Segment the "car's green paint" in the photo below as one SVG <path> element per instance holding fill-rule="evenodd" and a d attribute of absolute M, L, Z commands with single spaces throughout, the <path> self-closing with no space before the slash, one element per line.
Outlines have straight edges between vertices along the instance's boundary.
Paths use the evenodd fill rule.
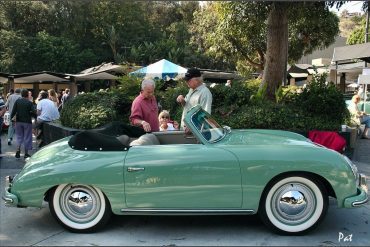
<path fill-rule="evenodd" d="M 29 206 L 40 207 L 47 191 L 58 185 L 67 183 L 92 185 L 102 190 L 108 199 L 115 214 L 124 214 L 124 209 L 242 209 L 257 212 L 262 193 L 271 180 L 283 174 L 308 174 L 326 182 L 334 191 L 339 207 L 353 207 L 352 202 L 366 199 L 366 193 L 356 185 L 356 176 L 342 154 L 317 145 L 300 135 L 290 132 L 274 130 L 216 130 L 224 135 L 217 142 L 209 143 L 199 130 L 191 124 L 191 117 L 201 110 L 195 106 L 187 115 L 185 121 L 200 142 L 195 144 L 136 146 L 130 147 L 128 151 L 81 151 L 70 148 L 67 142 L 69 138 L 65 138 L 45 147 L 32 156 L 20 173 L 15 177 L 5 196 L 14 199 L 13 206 Z M 128 168 L 145 168 L 140 171 L 128 172 Z"/>
<path fill-rule="evenodd" d="M 89 152 L 74 150 L 70 148 L 67 142 L 69 138 L 65 138 L 45 147 L 35 154 L 27 163 L 20 173 L 15 178 L 12 188 L 12 192 L 19 197 L 19 205 L 28 206 L 40 207 L 42 203 L 45 193 L 51 188 L 57 185 L 67 183 L 73 183 L 94 185 L 102 190 L 109 199 L 114 212 L 119 212 L 124 204 L 123 164 L 126 152 Z"/>
<path fill-rule="evenodd" d="M 157 148 L 153 148 L 149 146 L 137 146 L 131 147 L 126 157 L 125 167 L 145 167 L 145 171 L 129 172 L 125 172 L 125 182 L 126 202 L 128 207 L 151 208 L 232 208 L 242 208 L 242 195 L 240 167 L 236 156 L 226 150 L 217 147 L 213 148 L 199 144 L 189 144 L 185 145 L 164 145 Z"/>

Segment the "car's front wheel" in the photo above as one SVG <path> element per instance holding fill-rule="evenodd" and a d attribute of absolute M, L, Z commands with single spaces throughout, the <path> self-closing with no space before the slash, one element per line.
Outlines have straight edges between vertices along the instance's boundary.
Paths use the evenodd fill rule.
<path fill-rule="evenodd" d="M 53 192 L 52 190 L 49 203 L 49 207 L 52 214 L 62 226 L 73 232 L 91 232 L 95 231 L 107 223 L 111 215 L 111 211 L 109 202 L 101 191 L 101 190 L 92 186 L 77 184 L 61 184 Z"/>
<path fill-rule="evenodd" d="M 302 176 L 288 176 L 274 181 L 264 192 L 262 200 L 260 205 L 259 214 L 263 222 L 268 226 L 279 233 L 292 235 L 304 233 L 315 228 L 324 217 L 327 211 L 328 205 L 328 195 L 325 188 L 322 183 L 313 178 Z"/>

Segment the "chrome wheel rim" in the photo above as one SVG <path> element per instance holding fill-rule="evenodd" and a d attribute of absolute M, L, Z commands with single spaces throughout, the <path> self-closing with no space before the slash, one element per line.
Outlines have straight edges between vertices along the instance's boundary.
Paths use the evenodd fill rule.
<path fill-rule="evenodd" d="M 95 219 L 98 215 L 101 209 L 101 204 L 99 195 L 96 190 L 91 187 L 87 186 L 79 185 L 69 185 L 64 188 L 62 192 L 59 200 L 60 208 L 62 212 L 68 219 L 72 221 L 80 224 L 89 222 Z"/>
<path fill-rule="evenodd" d="M 290 225 L 298 225 L 306 221 L 311 218 L 315 211 L 316 205 L 316 198 L 314 192 L 310 188 L 305 185 L 301 183 L 287 183 L 278 188 L 273 195 L 271 202 L 271 206 L 272 212 L 275 218 L 279 221 L 285 224 Z"/>

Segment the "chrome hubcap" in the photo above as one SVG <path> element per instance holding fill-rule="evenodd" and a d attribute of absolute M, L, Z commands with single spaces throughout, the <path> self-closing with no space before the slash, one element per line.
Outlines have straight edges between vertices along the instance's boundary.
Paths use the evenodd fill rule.
<path fill-rule="evenodd" d="M 284 185 L 277 189 L 272 198 L 272 210 L 274 215 L 278 220 L 287 224 L 293 225 L 297 225 L 309 219 L 314 212 L 315 211 L 316 199 L 313 192 L 310 188 L 303 184 L 299 183 L 289 183 Z"/>
<path fill-rule="evenodd" d="M 61 194 L 60 201 L 60 207 L 64 215 L 72 221 L 79 223 L 85 223 L 90 221 L 96 218 L 99 213 L 101 207 L 101 203 L 98 194 L 92 187 L 80 185 L 71 185 L 65 187 Z"/>

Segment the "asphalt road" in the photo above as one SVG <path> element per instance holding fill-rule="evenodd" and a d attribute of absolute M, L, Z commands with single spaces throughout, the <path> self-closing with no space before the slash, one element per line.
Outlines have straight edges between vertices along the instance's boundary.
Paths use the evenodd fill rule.
<path fill-rule="evenodd" d="M 280 236 L 273 233 L 263 225 L 257 216 L 146 216 L 113 216 L 109 224 L 101 232 L 90 234 L 77 234 L 68 232 L 53 219 L 46 204 L 44 208 L 9 208 L 0 203 L 0 246 L 116 246 L 244 246 L 370 246 L 370 204 L 354 209 L 338 209 L 335 200 L 331 199 L 327 216 L 320 226 L 314 231 L 304 236 Z M 12 152 L 12 146 L 5 146 L 6 157 L 0 159 L 1 197 L 4 193 L 4 176 L 17 174 L 23 165 L 23 159 L 15 160 Z M 370 164 L 358 163 L 359 170 L 370 176 Z"/>

